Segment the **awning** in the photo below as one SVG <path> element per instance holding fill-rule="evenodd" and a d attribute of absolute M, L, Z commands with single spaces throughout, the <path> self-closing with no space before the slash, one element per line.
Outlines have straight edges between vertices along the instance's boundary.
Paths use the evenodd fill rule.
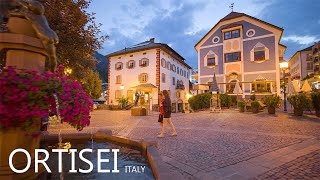
<path fill-rule="evenodd" d="M 132 89 L 143 90 L 150 90 L 157 89 L 157 86 L 154 85 L 150 83 L 146 83 L 142 84 L 132 87 Z"/>

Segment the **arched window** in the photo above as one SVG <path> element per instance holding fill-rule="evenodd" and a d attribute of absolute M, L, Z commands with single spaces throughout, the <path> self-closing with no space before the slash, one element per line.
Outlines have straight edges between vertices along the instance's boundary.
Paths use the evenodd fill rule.
<path fill-rule="evenodd" d="M 172 71 L 175 72 L 176 72 L 176 67 L 173 63 L 172 67 Z"/>
<path fill-rule="evenodd" d="M 164 69 L 166 66 L 166 60 L 162 58 L 161 61 L 161 65 Z"/>
<path fill-rule="evenodd" d="M 166 63 L 166 67 L 169 71 L 171 67 L 171 63 L 169 62 Z"/>

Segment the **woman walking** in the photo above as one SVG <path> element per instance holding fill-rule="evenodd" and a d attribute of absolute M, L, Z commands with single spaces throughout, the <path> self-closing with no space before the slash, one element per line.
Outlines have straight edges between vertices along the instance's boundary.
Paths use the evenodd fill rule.
<path fill-rule="evenodd" d="M 164 90 L 163 92 L 164 100 L 161 102 L 163 107 L 163 113 L 164 111 L 163 117 L 163 121 L 161 134 L 158 135 L 159 138 L 161 138 L 165 137 L 166 133 L 166 124 L 168 123 L 171 129 L 171 136 L 177 136 L 177 134 L 173 124 L 171 121 L 171 102 L 169 94 L 167 90 Z"/>

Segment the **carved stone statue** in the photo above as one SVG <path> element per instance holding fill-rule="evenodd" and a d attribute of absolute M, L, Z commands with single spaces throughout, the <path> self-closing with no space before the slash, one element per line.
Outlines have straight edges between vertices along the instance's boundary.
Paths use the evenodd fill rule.
<path fill-rule="evenodd" d="M 45 10 L 42 4 L 35 0 L 14 0 L 19 6 L 20 8 L 10 12 L 10 16 L 22 17 L 30 21 L 37 35 L 42 42 L 43 45 L 48 54 L 49 58 L 49 66 L 51 71 L 55 71 L 56 69 L 57 63 L 56 50 L 55 46 L 59 41 L 59 39 L 56 33 L 51 29 L 45 16 L 44 15 Z"/>

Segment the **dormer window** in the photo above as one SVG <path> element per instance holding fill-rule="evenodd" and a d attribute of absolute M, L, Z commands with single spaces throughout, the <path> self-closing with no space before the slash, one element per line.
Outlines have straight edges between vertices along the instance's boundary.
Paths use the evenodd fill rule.
<path fill-rule="evenodd" d="M 224 40 L 226 40 L 240 37 L 240 29 L 236 29 L 238 30 L 235 30 L 224 32 Z"/>
<path fill-rule="evenodd" d="M 123 63 L 121 62 L 119 62 L 115 64 L 115 69 L 118 70 L 122 70 L 123 66 Z"/>

